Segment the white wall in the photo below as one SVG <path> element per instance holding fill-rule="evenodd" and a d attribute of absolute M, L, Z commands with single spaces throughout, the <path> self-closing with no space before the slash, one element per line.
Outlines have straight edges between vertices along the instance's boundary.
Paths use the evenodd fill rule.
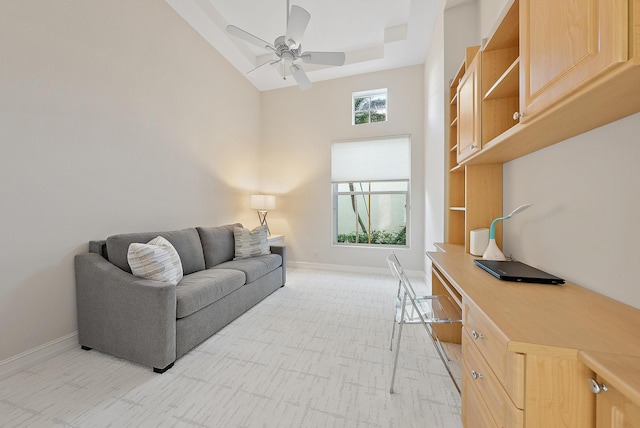
<path fill-rule="evenodd" d="M 248 194 L 257 189 L 260 136 L 260 93 L 195 33 L 164 1 L 86 1 L 45 2 L 33 1 L 2 2 L 0 12 L 0 144 L 1 247 L 2 277 L 0 284 L 0 361 L 75 332 L 76 320 L 73 255 L 87 251 L 87 241 L 117 233 L 173 229 L 201 225 L 217 225 L 255 215 L 248 207 Z"/>
<path fill-rule="evenodd" d="M 385 258 L 389 253 L 389 248 L 358 248 L 332 245 L 332 206 L 330 176 L 330 149 L 332 141 L 404 134 L 411 134 L 412 168 L 412 184 L 410 220 L 410 250 L 399 249 L 398 254 L 407 269 L 422 269 L 424 245 L 424 178 L 423 171 L 424 141 L 423 134 L 424 112 L 423 98 L 424 90 L 422 65 L 315 83 L 310 90 L 302 91 L 295 87 L 262 92 L 262 115 L 264 152 L 262 175 L 263 191 L 278 195 L 277 209 L 269 213 L 271 233 L 285 233 L 289 260 L 299 262 L 378 267 L 386 267 Z M 388 87 L 388 122 L 355 126 L 351 124 L 351 97 L 354 92 Z"/>
<path fill-rule="evenodd" d="M 434 242 L 444 242 L 447 219 L 447 196 L 445 191 L 447 184 L 447 173 L 446 169 L 448 153 L 445 149 L 447 145 L 449 116 L 449 88 L 450 82 L 464 59 L 465 47 L 479 44 L 478 23 L 478 7 L 476 2 L 452 2 L 457 4 L 446 9 L 446 4 L 451 2 L 441 1 L 425 64 L 425 160 L 425 187 L 426 191 L 425 202 L 425 251 L 434 251 Z M 425 273 L 430 270 L 430 261 L 425 255 L 424 265 Z"/>
<path fill-rule="evenodd" d="M 497 25 L 497 21 L 509 2 L 511 0 L 475 0 L 478 1 L 479 17 L 479 30 L 482 39 L 487 38 Z"/>
<path fill-rule="evenodd" d="M 478 19 L 479 13 L 479 5 L 477 1 L 471 1 L 454 7 L 450 7 L 444 10 L 444 66 L 445 74 L 446 98 L 448 102 L 448 91 L 450 82 L 458 70 L 465 58 L 465 49 L 472 46 L 481 45 L 481 40 L 480 23 Z M 445 109 L 447 114 L 449 109 Z"/>
<path fill-rule="evenodd" d="M 640 112 L 508 163 L 504 165 L 503 205 L 506 212 L 523 203 L 534 203 L 532 207 L 504 223 L 504 247 L 505 253 L 583 286 L 640 309 L 640 223 L 637 216 L 640 211 L 640 169 L 637 164 L 640 154 L 638 139 L 640 132 Z"/>
<path fill-rule="evenodd" d="M 425 94 L 424 98 L 425 108 L 425 155 L 424 159 L 425 169 L 425 250 L 430 251 L 435 250 L 433 242 L 444 242 L 445 220 L 445 135 L 445 126 L 447 122 L 445 105 L 446 101 L 446 78 L 444 74 L 444 54 L 445 33 L 443 9 L 444 5 L 443 2 L 439 11 L 430 43 L 425 64 Z M 423 254 L 425 273 L 431 269 L 430 260 Z M 428 280 L 431 275 L 427 275 Z"/>

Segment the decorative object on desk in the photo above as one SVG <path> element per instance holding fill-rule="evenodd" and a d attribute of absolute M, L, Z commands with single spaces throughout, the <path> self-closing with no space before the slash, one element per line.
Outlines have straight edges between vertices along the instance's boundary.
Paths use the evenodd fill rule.
<path fill-rule="evenodd" d="M 259 194 L 257 195 L 251 195 L 251 208 L 257 210 L 259 221 L 260 219 L 260 225 L 264 225 L 267 227 L 268 235 L 271 235 L 271 233 L 266 219 L 268 211 L 276 208 L 276 197 L 272 195 L 267 195 Z"/>
<path fill-rule="evenodd" d="M 470 231 L 470 253 L 475 256 L 482 256 L 486 249 L 488 245 L 489 239 L 489 228 L 482 228 L 480 229 L 475 229 Z"/>
<path fill-rule="evenodd" d="M 533 204 L 526 204 L 518 207 L 506 216 L 497 218 L 491 223 L 489 234 L 489 242 L 487 247 L 482 257 L 486 260 L 498 260 L 503 261 L 507 259 L 502 252 L 498 247 L 495 240 L 495 229 L 498 222 L 504 220 L 511 218 L 514 215 L 526 209 Z"/>

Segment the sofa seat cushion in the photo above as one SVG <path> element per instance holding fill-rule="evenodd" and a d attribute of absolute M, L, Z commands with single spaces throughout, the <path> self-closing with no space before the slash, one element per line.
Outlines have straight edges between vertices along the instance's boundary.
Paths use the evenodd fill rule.
<path fill-rule="evenodd" d="M 246 280 L 244 272 L 234 269 L 209 269 L 193 273 L 183 277 L 176 287 L 176 298 L 177 302 L 176 315 L 178 319 L 190 315 L 222 298 L 241 287 L 245 284 Z"/>
<path fill-rule="evenodd" d="M 249 283 L 269 273 L 282 265 L 282 257 L 278 254 L 271 254 L 260 256 L 231 261 L 219 264 L 212 269 L 233 269 L 241 271 L 246 275 L 246 282 Z"/>

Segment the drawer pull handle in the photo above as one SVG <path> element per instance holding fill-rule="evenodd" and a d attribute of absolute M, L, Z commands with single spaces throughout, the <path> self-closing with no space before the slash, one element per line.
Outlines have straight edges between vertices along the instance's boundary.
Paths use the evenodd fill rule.
<path fill-rule="evenodd" d="M 472 331 L 471 335 L 474 340 L 481 339 L 485 338 L 483 337 L 485 336 L 481 333 L 479 333 L 474 330 L 475 331 Z"/>
<path fill-rule="evenodd" d="M 592 390 L 594 394 L 598 394 L 602 392 L 606 392 L 608 391 L 608 387 L 604 384 L 600 384 L 595 380 L 590 378 L 589 380 L 588 378 L 588 383 Z"/>
<path fill-rule="evenodd" d="M 482 373 L 481 372 L 477 372 L 474 370 L 472 370 L 471 373 L 471 377 L 475 380 L 483 379 Z"/>

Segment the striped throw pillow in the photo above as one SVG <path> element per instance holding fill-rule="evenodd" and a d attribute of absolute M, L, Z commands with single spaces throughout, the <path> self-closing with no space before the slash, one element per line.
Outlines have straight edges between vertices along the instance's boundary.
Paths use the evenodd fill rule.
<path fill-rule="evenodd" d="M 238 227 L 234 227 L 235 249 L 235 255 L 234 260 L 238 260 L 246 258 L 270 254 L 270 247 L 268 241 L 268 230 L 266 225 L 256 227 L 256 228 L 251 231 L 247 229 Z"/>
<path fill-rule="evenodd" d="M 128 262 L 134 275 L 142 278 L 165 282 L 175 285 L 183 278 L 183 271 L 181 261 L 177 252 L 171 243 L 163 237 L 159 236 L 145 244 L 141 243 L 133 243 L 129 245 L 127 256 Z"/>

